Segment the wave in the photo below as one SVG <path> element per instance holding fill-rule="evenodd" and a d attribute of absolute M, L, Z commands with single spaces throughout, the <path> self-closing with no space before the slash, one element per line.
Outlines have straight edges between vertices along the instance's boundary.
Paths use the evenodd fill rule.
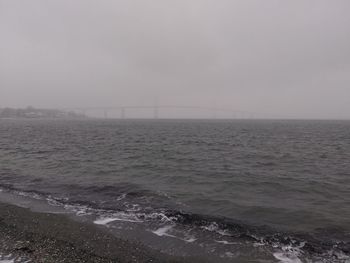
<path fill-rule="evenodd" d="M 349 262 L 350 258 L 350 243 L 349 236 L 345 235 L 338 239 L 330 238 L 329 232 L 325 230 L 321 235 L 280 231 L 271 227 L 250 225 L 235 219 L 198 214 L 185 211 L 167 208 L 151 207 L 149 202 L 146 207 L 141 203 L 131 203 L 146 197 L 149 198 L 149 194 L 161 198 L 158 194 L 147 191 L 135 192 L 135 188 L 132 192 L 121 193 L 120 189 L 125 189 L 130 186 L 119 187 L 117 192 L 114 187 L 102 187 L 109 194 L 116 195 L 114 201 L 122 203 L 122 205 L 117 205 L 112 209 L 107 209 L 94 201 L 65 198 L 55 196 L 37 191 L 22 191 L 9 186 L 0 188 L 0 192 L 5 191 L 21 196 L 29 197 L 38 200 L 45 200 L 49 205 L 60 207 L 78 216 L 94 216 L 93 222 L 98 225 L 107 226 L 119 222 L 134 224 L 142 224 L 148 227 L 152 226 L 151 233 L 160 237 L 174 238 L 189 243 L 199 242 L 204 239 L 223 246 L 233 246 L 239 244 L 250 244 L 254 247 L 267 247 L 274 251 L 273 256 L 281 262 L 287 262 L 300 263 L 300 257 L 317 258 L 329 260 L 324 262 Z M 98 192 L 103 189 L 97 187 L 89 187 L 89 192 Z"/>

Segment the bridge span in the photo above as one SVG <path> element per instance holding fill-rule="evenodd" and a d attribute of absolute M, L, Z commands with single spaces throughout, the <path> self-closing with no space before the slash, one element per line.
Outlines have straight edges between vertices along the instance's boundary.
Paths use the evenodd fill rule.
<path fill-rule="evenodd" d="M 168 105 L 146 105 L 142 106 L 138 105 L 128 105 L 124 106 L 111 106 L 89 107 L 77 107 L 63 108 L 59 110 L 66 111 L 71 111 L 83 114 L 88 116 L 88 112 L 101 112 L 103 117 L 107 119 L 110 117 L 110 112 L 119 112 L 119 119 L 127 119 L 127 112 L 131 110 L 151 110 L 153 113 L 153 118 L 158 119 L 162 110 L 170 109 L 177 110 L 195 110 L 201 112 L 206 112 L 210 114 L 209 118 L 219 118 L 221 113 L 228 115 L 233 119 L 237 118 L 240 119 L 252 119 L 256 117 L 256 113 L 247 111 L 235 110 L 230 109 L 226 108 L 214 107 L 194 106 L 190 106 Z"/>

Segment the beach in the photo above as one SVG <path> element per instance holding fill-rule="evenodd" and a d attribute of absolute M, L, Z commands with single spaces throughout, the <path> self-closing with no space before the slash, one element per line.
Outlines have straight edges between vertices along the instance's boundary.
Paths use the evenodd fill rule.
<path fill-rule="evenodd" d="M 180 262 L 197 262 L 193 258 L 189 261 L 184 259 L 171 257 L 156 251 L 147 248 L 141 244 L 132 243 L 115 237 L 97 227 L 87 223 L 77 222 L 62 215 L 32 212 L 28 209 L 0 202 L 0 252 L 3 256 L 11 254 L 11 259 L 17 261 L 2 261 L 5 262 L 94 262 L 154 262 L 167 262 L 171 263 Z"/>

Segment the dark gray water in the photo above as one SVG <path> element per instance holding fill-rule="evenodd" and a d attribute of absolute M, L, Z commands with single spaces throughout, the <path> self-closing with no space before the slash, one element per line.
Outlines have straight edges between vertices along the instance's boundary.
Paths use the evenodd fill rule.
<path fill-rule="evenodd" d="M 111 226 L 123 222 L 142 226 L 158 238 L 184 243 L 181 248 L 186 252 L 186 246 L 210 248 L 219 260 L 237 259 L 249 250 L 252 258 L 269 258 L 270 251 L 272 262 L 349 262 L 350 248 L 350 122 L 340 121 L 140 121 L 86 120 L 82 121 L 44 120 L 0 120 L 0 184 L 2 191 L 46 199 L 53 205 L 61 205 L 76 211 L 78 215 L 95 216 L 96 223 Z"/>

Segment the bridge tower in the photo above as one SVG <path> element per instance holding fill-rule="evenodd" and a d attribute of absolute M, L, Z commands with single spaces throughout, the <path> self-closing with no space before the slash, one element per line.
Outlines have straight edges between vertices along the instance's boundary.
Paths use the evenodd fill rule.
<path fill-rule="evenodd" d="M 121 109 L 121 119 L 125 119 L 125 109 L 123 106 Z"/>
<path fill-rule="evenodd" d="M 159 107 L 158 106 L 154 106 L 154 114 L 153 112 L 154 116 L 153 115 L 154 119 L 158 119 L 159 117 Z"/>
<path fill-rule="evenodd" d="M 154 106 L 153 111 L 154 109 L 153 115 L 154 119 L 158 119 L 159 117 L 159 107 L 158 100 L 156 97 L 154 101 Z"/>

